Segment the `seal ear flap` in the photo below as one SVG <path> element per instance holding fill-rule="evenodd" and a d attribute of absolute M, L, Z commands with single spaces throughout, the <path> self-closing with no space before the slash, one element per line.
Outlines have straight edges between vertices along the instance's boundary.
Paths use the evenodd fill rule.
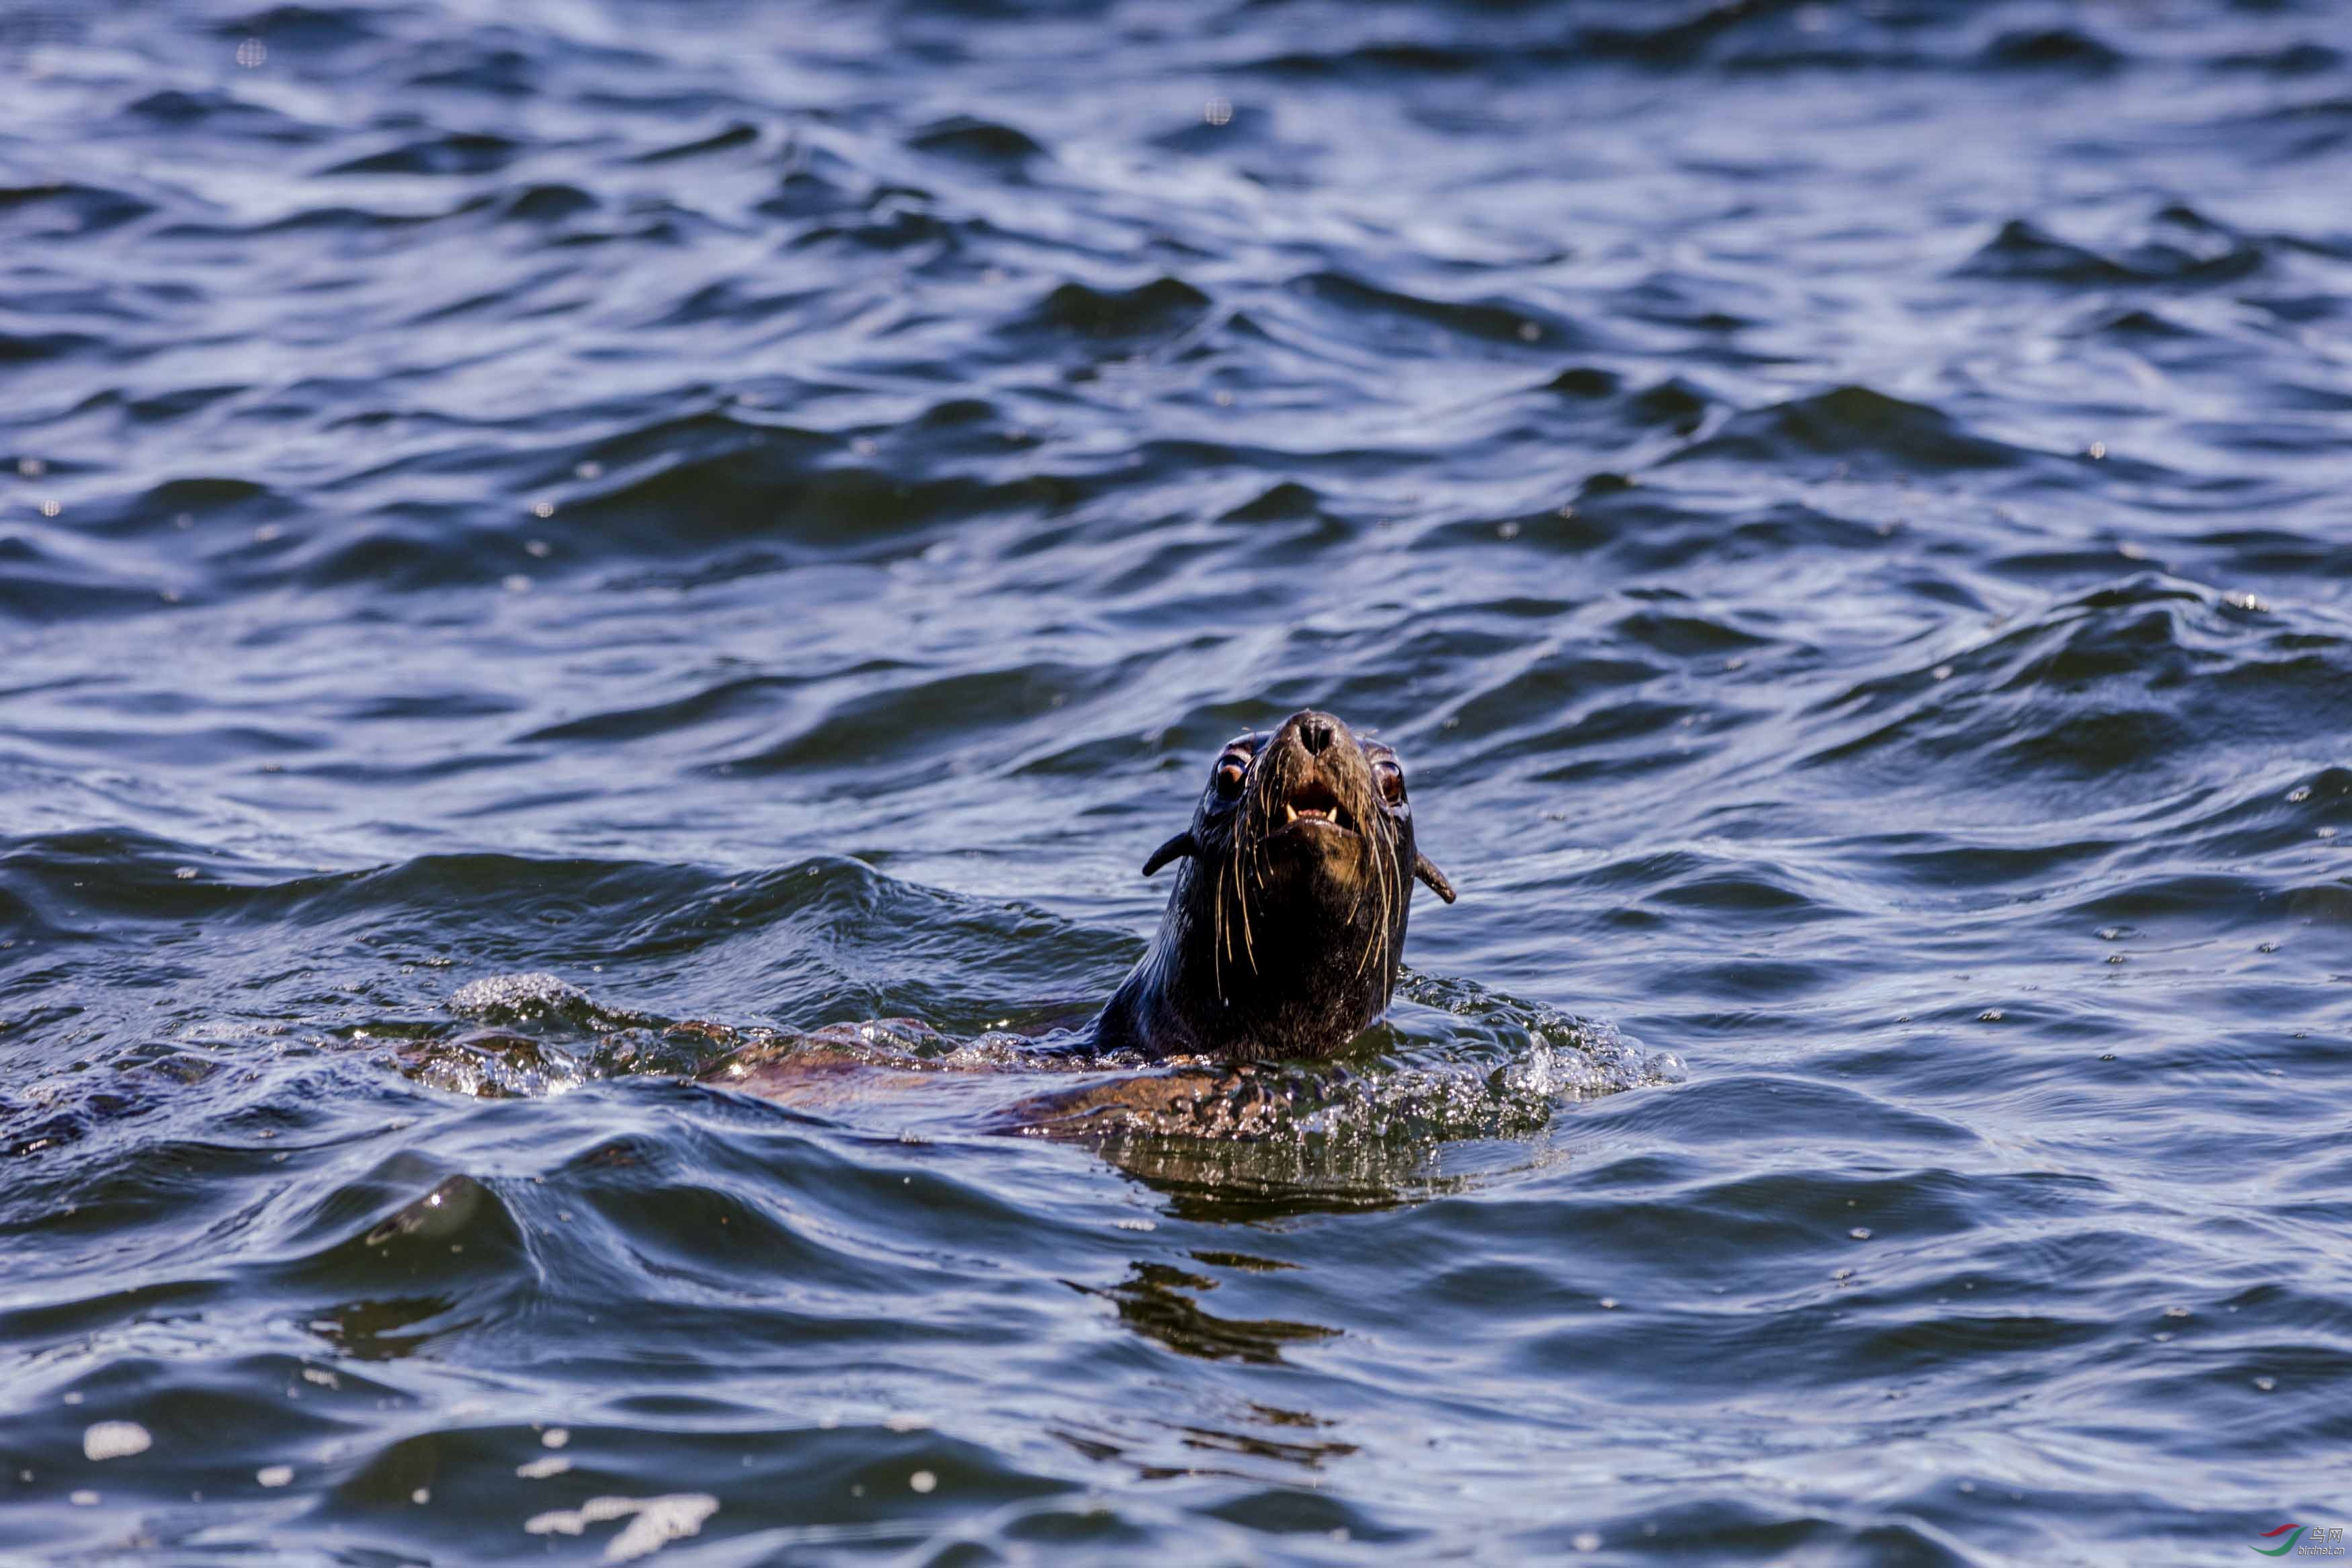
<path fill-rule="evenodd" d="M 1166 864 L 1174 860 L 1193 855 L 1199 847 L 1188 830 L 1175 836 L 1155 850 L 1144 864 L 1141 874 L 1150 878 Z"/>
<path fill-rule="evenodd" d="M 1423 854 L 1416 853 L 1413 873 L 1417 879 L 1423 883 L 1445 904 L 1451 904 L 1456 901 L 1455 892 L 1445 875 Z"/>

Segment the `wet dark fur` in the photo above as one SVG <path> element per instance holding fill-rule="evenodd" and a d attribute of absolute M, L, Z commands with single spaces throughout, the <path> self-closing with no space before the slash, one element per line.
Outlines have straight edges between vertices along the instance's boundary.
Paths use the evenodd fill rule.
<path fill-rule="evenodd" d="M 1443 875 L 1417 851 L 1410 801 L 1393 749 L 1357 737 L 1335 717 L 1309 710 L 1293 716 L 1270 737 L 1245 736 L 1221 751 L 1189 831 L 1170 841 L 1146 864 L 1146 875 L 1175 859 L 1178 877 L 1152 947 L 1117 991 L 1095 1023 L 1095 1045 L 1158 1056 L 1206 1055 L 1232 1063 L 1335 1055 L 1385 1010 L 1394 988 L 1416 875 L 1449 904 L 1454 895 Z M 1329 810 L 1335 822 L 1286 821 L 1286 806 Z M 1246 767 L 1238 785 L 1220 780 L 1229 760 Z"/>

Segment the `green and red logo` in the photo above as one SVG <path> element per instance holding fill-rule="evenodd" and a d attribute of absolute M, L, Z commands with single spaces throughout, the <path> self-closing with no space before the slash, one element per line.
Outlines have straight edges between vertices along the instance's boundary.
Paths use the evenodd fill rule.
<path fill-rule="evenodd" d="M 2290 1523 L 2262 1532 L 2263 1540 L 2284 1538 L 2276 1546 L 2253 1546 L 2249 1549 L 2267 1557 L 2283 1557 L 2292 1552 L 2300 1555 L 2342 1556 L 2346 1554 L 2343 1527 L 2316 1528 Z"/>

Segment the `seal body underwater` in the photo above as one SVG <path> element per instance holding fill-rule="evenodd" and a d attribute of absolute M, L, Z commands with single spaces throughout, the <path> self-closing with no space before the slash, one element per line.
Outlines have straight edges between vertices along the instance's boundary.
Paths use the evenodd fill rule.
<path fill-rule="evenodd" d="M 1178 876 L 1151 947 L 1111 998 L 1093 1027 L 1094 1048 L 1152 1056 L 1205 1056 L 1228 1064 L 1333 1056 L 1385 1011 L 1395 985 L 1415 879 L 1450 904 L 1455 894 L 1443 873 L 1419 851 L 1402 765 L 1391 747 L 1359 737 L 1332 715 L 1307 709 L 1295 714 L 1269 736 L 1244 735 L 1221 750 L 1188 828 L 1157 850 L 1143 868 L 1148 876 L 1173 861 Z"/>

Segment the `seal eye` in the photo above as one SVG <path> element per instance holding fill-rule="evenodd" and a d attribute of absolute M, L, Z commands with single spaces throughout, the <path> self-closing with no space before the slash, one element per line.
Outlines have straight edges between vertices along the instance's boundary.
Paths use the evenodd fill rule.
<path fill-rule="evenodd" d="M 1222 761 L 1215 775 L 1214 785 L 1220 798 L 1229 800 L 1235 798 L 1240 793 L 1246 772 L 1246 759 L 1239 757 L 1228 757 Z"/>
<path fill-rule="evenodd" d="M 1392 760 L 1383 759 L 1375 765 L 1374 772 L 1382 799 L 1388 805 L 1394 806 L 1402 803 L 1404 796 L 1404 781 L 1401 767 Z"/>

